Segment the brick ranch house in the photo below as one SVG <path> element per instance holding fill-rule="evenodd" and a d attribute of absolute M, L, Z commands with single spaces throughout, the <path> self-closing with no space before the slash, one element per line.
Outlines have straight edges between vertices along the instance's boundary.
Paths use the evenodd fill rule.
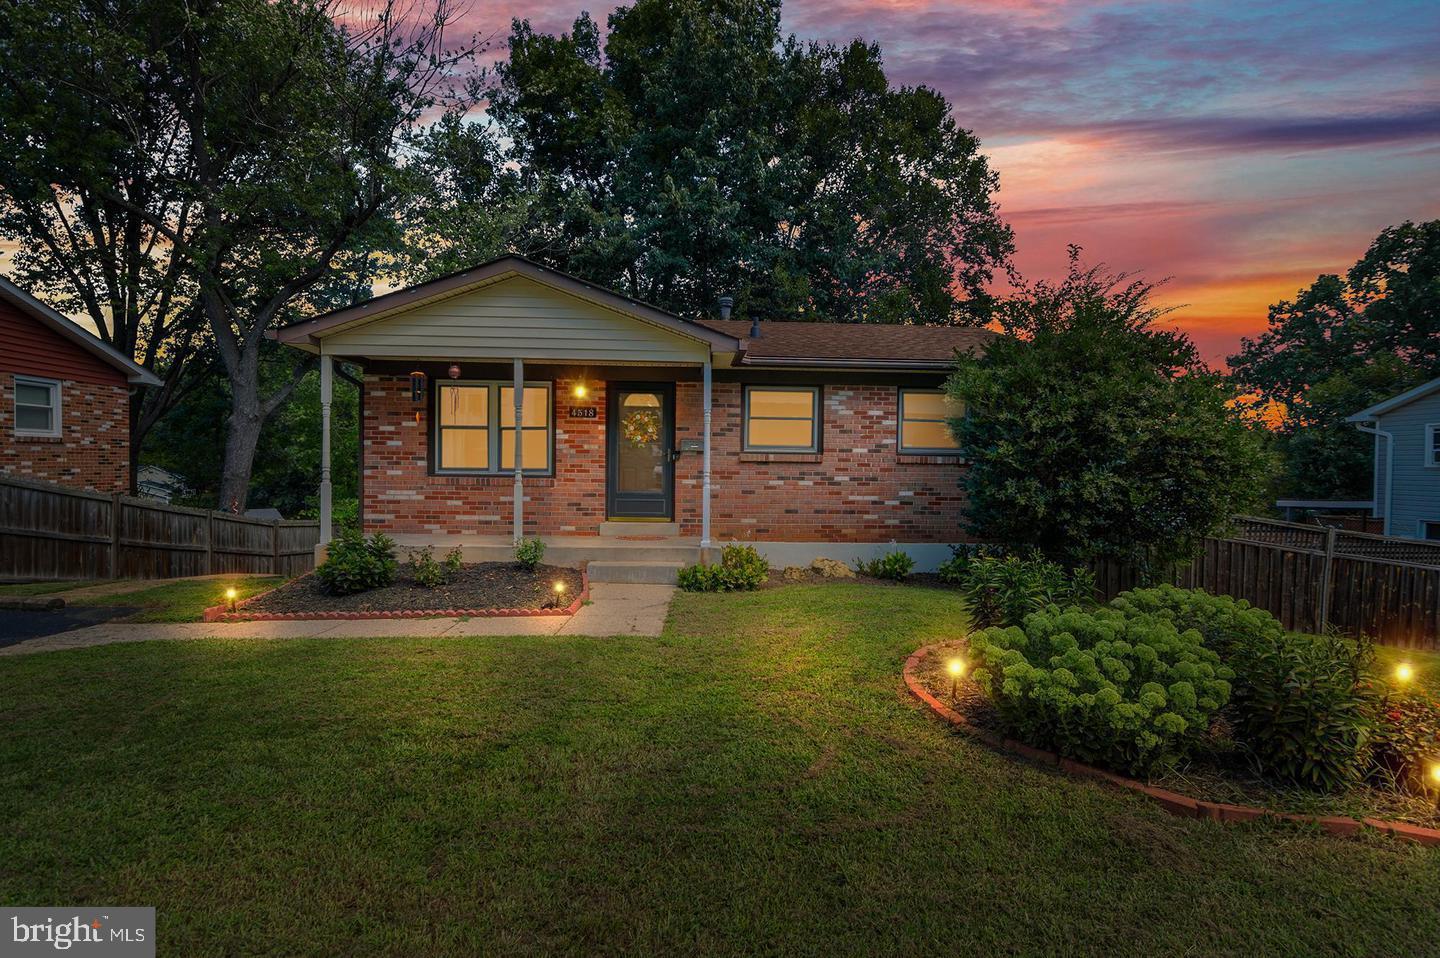
<path fill-rule="evenodd" d="M 362 528 L 391 534 L 402 546 L 463 546 L 469 559 L 508 557 L 515 537 L 547 538 L 547 562 L 590 562 L 592 579 L 665 577 L 709 548 L 731 541 L 752 542 L 777 565 L 801 564 L 821 555 L 846 561 L 881 553 L 896 543 L 929 569 L 948 555 L 947 544 L 962 540 L 963 465 L 943 419 L 950 414 L 940 388 L 957 352 L 979 349 L 994 333 L 970 328 L 685 319 L 514 256 L 279 329 L 278 341 L 320 356 L 322 387 L 321 541 L 330 540 L 329 412 L 336 359 L 363 367 L 361 491 Z"/>
<path fill-rule="evenodd" d="M 130 392 L 139 387 L 160 385 L 159 379 L 107 344 L 8 281 L 0 277 L 0 409 L 0 476 L 54 483 L 105 493 L 130 491 Z"/>

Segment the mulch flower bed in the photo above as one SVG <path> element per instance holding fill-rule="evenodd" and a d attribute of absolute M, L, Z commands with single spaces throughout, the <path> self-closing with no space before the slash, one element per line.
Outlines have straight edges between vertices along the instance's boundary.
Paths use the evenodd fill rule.
<path fill-rule="evenodd" d="M 1440 844 L 1440 813 L 1431 799 L 1359 785 L 1335 796 L 1276 786 L 1256 777 L 1241 765 L 1239 757 L 1218 746 L 1213 756 L 1199 758 L 1141 782 L 1065 759 L 1011 740 L 993 704 L 978 685 L 967 676 L 954 683 L 946 668 L 947 661 L 966 652 L 963 642 L 928 646 L 927 654 L 906 664 L 906 681 L 936 700 L 926 704 L 953 724 L 959 724 L 988 743 L 1077 774 L 1104 779 L 1152 796 L 1170 811 L 1192 817 L 1217 817 L 1227 820 L 1247 820 L 1264 816 L 1315 822 L 1337 834 L 1352 834 L 1362 822 L 1426 844 Z"/>
<path fill-rule="evenodd" d="M 241 604 L 233 615 L 220 607 L 213 619 L 220 621 L 275 618 L 387 617 L 555 614 L 572 614 L 584 600 L 588 583 L 579 570 L 543 565 L 532 571 L 507 561 L 462 566 L 447 583 L 430 589 L 414 581 L 402 563 L 393 585 L 346 596 L 332 596 L 323 591 L 314 575 L 308 574 Z M 566 587 L 557 606 L 554 584 L 563 581 Z"/>

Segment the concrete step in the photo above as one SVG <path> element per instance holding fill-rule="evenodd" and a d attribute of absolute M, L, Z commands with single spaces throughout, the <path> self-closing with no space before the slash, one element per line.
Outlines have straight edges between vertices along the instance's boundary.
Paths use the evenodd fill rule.
<path fill-rule="evenodd" d="M 598 532 L 601 537 L 646 538 L 658 537 L 675 538 L 679 536 L 679 524 L 674 522 L 636 521 L 601 521 Z"/>
<path fill-rule="evenodd" d="M 672 562 L 639 560 L 607 560 L 588 562 L 587 571 L 590 582 L 640 584 L 676 584 L 678 571 L 687 564 L 676 561 Z"/>

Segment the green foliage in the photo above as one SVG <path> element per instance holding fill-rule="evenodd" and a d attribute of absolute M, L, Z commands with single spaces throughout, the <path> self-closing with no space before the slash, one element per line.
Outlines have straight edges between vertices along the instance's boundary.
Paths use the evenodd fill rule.
<path fill-rule="evenodd" d="M 352 529 L 341 532 L 329 545 L 326 560 L 316 568 L 315 575 L 326 591 L 333 595 L 347 595 L 388 586 L 394 582 L 397 565 L 394 540 L 378 532 L 367 539 L 360 531 Z"/>
<path fill-rule="evenodd" d="M 536 538 L 523 539 L 516 543 L 514 553 L 515 562 L 526 570 L 533 571 L 542 563 L 546 547 L 542 539 Z"/>
<path fill-rule="evenodd" d="M 976 624 L 981 627 L 996 625 L 1019 626 L 1026 616 L 1052 606 L 1088 606 L 1094 603 L 1095 582 L 1093 574 L 1080 567 L 1068 570 L 1036 553 L 1029 556 L 978 554 L 965 561 L 963 571 L 950 570 L 958 577 Z"/>
<path fill-rule="evenodd" d="M 1109 606 L 1128 615 L 1151 615 L 1169 619 L 1182 631 L 1193 629 L 1200 633 L 1207 647 L 1215 651 L 1226 661 L 1238 650 L 1281 641 L 1284 635 L 1283 625 L 1267 611 L 1252 607 L 1247 601 L 1211 594 L 1199 589 L 1180 589 L 1168 583 L 1153 588 L 1132 590 L 1121 594 L 1111 601 Z"/>
<path fill-rule="evenodd" d="M 875 578 L 902 582 L 913 570 L 915 563 L 912 557 L 902 550 L 889 550 L 881 556 L 868 560 L 857 560 L 855 568 L 859 574 Z"/>
<path fill-rule="evenodd" d="M 1041 283 L 1021 291 L 1002 313 L 1002 323 L 1020 335 L 992 340 L 982 357 L 961 357 L 946 389 L 969 413 L 951 423 L 970 465 L 965 478 L 970 529 L 980 539 L 1037 547 L 1053 559 L 1077 566 L 1097 557 L 1159 562 L 1188 556 L 1199 540 L 1251 503 L 1265 469 L 1262 443 L 1228 406 L 1234 392 L 1200 363 L 1193 344 L 1182 334 L 1155 328 L 1160 312 L 1149 304 L 1153 286 L 1138 282 L 1126 284 L 1072 261 L 1070 276 L 1060 285 Z"/>
<path fill-rule="evenodd" d="M 679 571 L 677 581 L 682 590 L 694 592 L 714 592 L 747 591 L 756 589 L 767 580 L 769 572 L 769 561 L 751 545 L 730 544 L 722 548 L 721 563 L 711 565 L 699 564 L 686 567 Z"/>
<path fill-rule="evenodd" d="M 1260 773 L 1273 780 L 1327 792 L 1340 790 L 1360 780 L 1366 770 L 1378 702 L 1368 670 L 1374 654 L 1368 639 L 1352 640 L 1339 635 L 1314 636 L 1291 633 L 1275 641 L 1235 645 L 1228 661 L 1237 673 L 1233 712 L 1234 738 L 1251 757 Z"/>
<path fill-rule="evenodd" d="M 1279 492 L 1299 497 L 1351 499 L 1369 497 L 1374 441 L 1344 420 L 1353 413 L 1440 374 L 1440 220 L 1419 223 L 1408 222 L 1383 230 L 1346 276 L 1323 275 L 1294 298 L 1270 306 L 1268 329 L 1258 337 L 1244 340 L 1240 352 L 1228 360 L 1235 383 L 1284 413 L 1278 423 L 1276 447 L 1283 461 Z"/>
<path fill-rule="evenodd" d="M 1171 764 L 1188 753 L 1208 731 L 1213 718 L 1229 699 L 1231 673 L 1194 631 L 1179 632 L 1171 622 L 1155 618 L 1133 618 L 1113 609 L 1051 609 L 1026 616 L 1023 627 L 992 627 L 971 635 L 968 646 L 977 666 L 973 678 L 990 695 L 1007 727 L 1028 744 L 1056 749 L 1060 754 L 1139 774 Z"/>
<path fill-rule="evenodd" d="M 992 200 L 998 184 L 974 136 L 952 115 L 949 103 L 931 88 L 891 86 L 878 47 L 857 40 L 840 47 L 782 37 L 779 0 L 638 0 L 611 13 L 606 36 L 589 14 L 581 14 L 568 34 L 537 33 L 527 21 L 515 22 L 488 109 L 511 148 L 506 156 L 537 189 L 530 223 L 517 242 L 552 265 L 688 316 L 712 310 L 718 294 L 733 293 L 737 317 L 927 323 L 983 321 L 990 302 L 986 282 L 1011 251 L 1012 239 Z"/>
<path fill-rule="evenodd" d="M 411 551 L 409 557 L 409 574 L 414 581 L 427 588 L 437 588 L 448 583 L 460 569 L 463 563 L 463 550 L 458 546 L 449 551 L 442 561 L 435 560 L 433 547 L 427 546 Z"/>
<path fill-rule="evenodd" d="M 1375 730 L 1369 778 L 1386 787 L 1422 795 L 1430 785 L 1425 781 L 1431 767 L 1440 762 L 1440 702 L 1425 694 L 1404 694 L 1386 702 L 1380 712 Z"/>

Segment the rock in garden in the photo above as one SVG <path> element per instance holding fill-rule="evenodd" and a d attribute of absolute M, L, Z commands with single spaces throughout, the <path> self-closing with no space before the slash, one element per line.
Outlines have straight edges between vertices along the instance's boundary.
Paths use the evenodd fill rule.
<path fill-rule="evenodd" d="M 829 558 L 818 558 L 812 562 L 810 569 L 820 575 L 827 578 L 854 578 L 856 574 L 847 564 Z"/>

